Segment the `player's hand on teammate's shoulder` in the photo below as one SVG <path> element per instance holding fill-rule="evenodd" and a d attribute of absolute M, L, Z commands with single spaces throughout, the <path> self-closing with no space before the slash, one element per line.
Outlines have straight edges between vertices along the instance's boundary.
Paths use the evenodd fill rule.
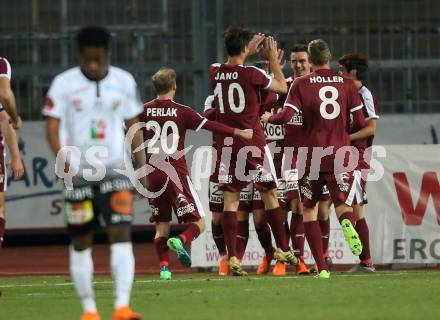
<path fill-rule="evenodd" d="M 263 123 L 267 123 L 269 122 L 269 118 L 274 114 L 270 112 L 267 112 L 267 111 L 261 116 L 260 121 Z"/>
<path fill-rule="evenodd" d="M 20 157 L 12 157 L 9 166 L 9 175 L 14 177 L 12 178 L 15 180 L 16 180 L 20 179 L 23 175 L 24 173 L 24 169 L 22 161 Z"/>
<path fill-rule="evenodd" d="M 241 130 L 243 129 L 235 129 L 235 135 L 245 140 L 251 140 L 253 136 L 253 129 L 247 129 Z"/>

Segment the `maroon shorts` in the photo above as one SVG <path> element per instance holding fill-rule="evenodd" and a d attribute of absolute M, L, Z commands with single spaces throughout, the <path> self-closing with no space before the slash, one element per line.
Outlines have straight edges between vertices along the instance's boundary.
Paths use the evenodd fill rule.
<path fill-rule="evenodd" d="M 284 209 L 286 211 L 288 207 L 288 203 L 286 193 L 286 181 L 283 179 L 278 179 L 277 193 L 277 197 L 279 202 L 280 207 Z M 252 200 L 253 198 L 252 205 L 252 210 L 263 210 L 265 209 L 264 204 L 261 198 L 260 192 L 258 190 L 254 188 L 253 191 Z"/>
<path fill-rule="evenodd" d="M 211 176 L 209 184 L 209 208 L 211 212 L 223 212 L 224 208 L 224 198 L 223 191 L 220 187 L 219 183 L 215 181 L 216 177 Z M 251 209 L 252 202 L 251 204 L 252 194 L 252 184 L 248 184 L 245 188 L 240 191 L 240 202 L 238 210 L 239 211 L 251 212 L 252 208 Z"/>
<path fill-rule="evenodd" d="M 180 184 L 173 181 L 163 172 L 156 169 L 155 171 L 148 175 L 149 187 L 150 192 L 158 193 L 153 197 L 148 199 L 152 210 L 152 217 L 155 222 L 170 222 L 172 219 L 172 210 L 176 215 L 179 223 L 183 223 L 196 222 L 205 216 L 202 204 L 188 175 L 178 173 L 178 176 Z"/>
<path fill-rule="evenodd" d="M 7 188 L 7 174 L 5 160 L 4 153 L 2 152 L 0 152 L 0 192 L 5 192 Z"/>
<path fill-rule="evenodd" d="M 269 149 L 266 145 L 264 148 L 252 146 L 255 148 L 256 154 L 247 153 L 247 154 L 232 153 L 231 160 L 227 163 L 223 163 L 223 159 L 221 159 L 220 164 L 218 178 L 220 185 L 220 189 L 232 192 L 237 192 L 243 189 L 251 182 L 252 182 L 257 190 L 269 190 L 277 187 L 277 181 L 275 169 L 271 154 Z"/>
<path fill-rule="evenodd" d="M 356 194 L 358 183 L 355 178 L 354 172 L 347 172 L 338 175 L 338 179 L 336 178 L 334 173 L 319 173 L 319 177 L 316 179 L 311 179 L 309 174 L 305 174 L 300 180 L 299 182 L 301 197 L 304 206 L 308 208 L 313 208 L 318 201 L 322 201 L 322 197 L 325 186 L 327 186 L 331 198 L 335 206 L 336 207 L 344 203 L 350 206 L 355 203 Z"/>

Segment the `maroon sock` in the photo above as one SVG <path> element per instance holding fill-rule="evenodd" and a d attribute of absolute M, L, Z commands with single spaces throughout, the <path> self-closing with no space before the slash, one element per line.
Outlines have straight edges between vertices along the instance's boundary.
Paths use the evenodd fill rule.
<path fill-rule="evenodd" d="M 182 241 L 184 244 L 188 244 L 197 238 L 200 234 L 200 229 L 198 225 L 194 223 L 189 223 L 184 231 L 179 236 L 179 237 Z"/>
<path fill-rule="evenodd" d="M 287 217 L 284 222 L 284 226 L 286 238 L 287 244 L 289 247 L 290 237 L 290 229 L 289 224 L 287 220 Z"/>
<path fill-rule="evenodd" d="M 356 225 L 356 220 L 355 216 L 353 212 L 345 212 L 338 218 L 340 223 L 342 224 L 342 221 L 345 219 L 349 219 L 352 224 L 354 228 Z"/>
<path fill-rule="evenodd" d="M 211 223 L 211 226 L 213 238 L 218 250 L 220 255 L 223 256 L 225 256 L 227 254 L 225 244 L 223 233 L 223 229 L 221 224 L 215 225 L 217 224 Z"/>
<path fill-rule="evenodd" d="M 363 246 L 363 249 L 361 254 L 359 257 L 361 261 L 361 263 L 370 264 L 371 264 L 371 258 L 369 240 L 369 229 L 366 221 L 364 217 L 363 219 L 357 220 L 355 229 L 358 233 Z"/>
<path fill-rule="evenodd" d="M 159 237 L 154 239 L 154 243 L 157 255 L 159 259 L 160 267 L 167 266 L 169 266 L 169 249 L 167 245 L 167 238 L 165 237 Z"/>
<path fill-rule="evenodd" d="M 284 213 L 281 207 L 278 207 L 273 209 L 265 210 L 267 219 L 270 226 L 276 242 L 277 247 L 284 251 L 289 251 L 286 233 L 284 225 L 285 217 Z"/>
<path fill-rule="evenodd" d="M 264 216 L 264 218 L 260 225 L 256 225 L 255 228 L 259 241 L 262 247 L 265 251 L 267 256 L 268 255 L 273 255 L 274 249 L 272 244 L 272 240 L 271 231 L 267 222 L 266 218 Z"/>
<path fill-rule="evenodd" d="M 311 221 L 307 222 L 304 222 L 304 228 L 306 237 L 313 256 L 316 263 L 319 271 L 324 270 L 328 270 L 327 264 L 325 262 L 322 249 L 321 233 L 318 221 Z"/>
<path fill-rule="evenodd" d="M 243 221 L 238 221 L 237 226 L 237 258 L 241 260 L 243 257 L 245 253 L 246 247 L 248 242 L 249 234 L 249 222 L 250 221 L 247 220 Z"/>
<path fill-rule="evenodd" d="M 222 217 L 222 222 L 224 238 L 229 257 L 233 257 L 233 256 L 237 257 L 237 232 L 238 224 L 236 216 L 236 212 L 232 211 L 224 211 Z"/>
<path fill-rule="evenodd" d="M 293 213 L 292 212 L 290 232 L 291 230 L 290 236 L 291 234 L 292 245 L 294 249 L 299 251 L 299 256 L 302 257 L 304 256 L 305 230 L 304 232 L 303 216 L 300 214 Z"/>
<path fill-rule="evenodd" d="M 0 218 L 0 249 L 1 247 L 3 242 L 3 238 L 5 230 L 5 226 L 6 222 L 4 218 Z"/>
<path fill-rule="evenodd" d="M 321 231 L 322 243 L 323 253 L 326 258 L 328 254 L 329 239 L 330 227 L 330 220 L 328 219 L 326 220 L 319 220 L 320 229 Z"/>

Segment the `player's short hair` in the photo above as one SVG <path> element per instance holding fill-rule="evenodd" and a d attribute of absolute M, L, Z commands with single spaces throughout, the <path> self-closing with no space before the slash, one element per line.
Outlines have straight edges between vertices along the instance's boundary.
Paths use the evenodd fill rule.
<path fill-rule="evenodd" d="M 154 89 L 158 95 L 160 95 L 168 93 L 176 82 L 176 73 L 174 69 L 168 68 L 160 68 L 152 77 L 152 82 Z"/>
<path fill-rule="evenodd" d="M 364 55 L 357 53 L 350 53 L 343 55 L 338 61 L 340 65 L 344 66 L 347 71 L 349 72 L 352 70 L 356 70 L 356 76 L 358 80 L 364 80 L 366 72 L 367 72 L 368 68 L 368 58 Z"/>
<path fill-rule="evenodd" d="M 269 69 L 269 61 L 265 60 L 258 60 L 260 61 L 256 61 L 254 64 L 255 67 L 262 69 L 266 71 Z"/>
<path fill-rule="evenodd" d="M 304 52 L 308 53 L 308 48 L 306 44 L 294 44 L 291 50 L 291 53 L 296 52 Z"/>
<path fill-rule="evenodd" d="M 225 30 L 224 35 L 225 48 L 229 56 L 235 56 L 239 55 L 242 51 L 248 44 L 251 40 L 255 34 L 251 30 L 243 27 L 231 26 Z"/>
<path fill-rule="evenodd" d="M 110 38 L 110 34 L 105 28 L 96 26 L 88 26 L 90 27 L 85 27 L 79 30 L 76 37 L 79 50 L 85 47 L 96 47 L 103 48 L 108 52 Z"/>
<path fill-rule="evenodd" d="M 317 40 L 312 40 L 308 45 L 308 51 L 307 49 L 310 59 L 310 60 L 313 64 L 317 66 L 321 66 L 327 63 L 331 60 L 331 53 L 328 45 L 324 40 L 320 39 L 315 39 Z"/>

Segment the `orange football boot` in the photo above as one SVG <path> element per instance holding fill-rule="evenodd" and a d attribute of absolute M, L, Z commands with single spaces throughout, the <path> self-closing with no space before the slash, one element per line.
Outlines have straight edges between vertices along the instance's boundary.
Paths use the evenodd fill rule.
<path fill-rule="evenodd" d="M 273 269 L 272 274 L 275 276 L 285 276 L 286 274 L 286 264 L 284 262 L 278 261 L 277 261 Z"/>
<path fill-rule="evenodd" d="M 269 271 L 271 260 L 270 258 L 270 261 L 267 255 L 265 255 L 259 265 L 257 269 L 256 275 L 264 275 L 268 273 Z"/>
<path fill-rule="evenodd" d="M 221 258 L 219 263 L 219 267 L 218 274 L 221 276 L 226 276 L 230 275 L 230 271 L 229 264 L 228 260 L 225 258 Z"/>
<path fill-rule="evenodd" d="M 113 320 L 141 320 L 142 318 L 142 316 L 138 313 L 134 312 L 129 306 L 124 306 L 126 307 L 117 308 L 114 313 L 112 319 Z"/>
<path fill-rule="evenodd" d="M 101 320 L 101 319 L 100 315 L 96 312 L 86 312 L 82 315 L 81 320 Z"/>
<path fill-rule="evenodd" d="M 299 275 L 305 275 L 310 273 L 310 271 L 302 260 L 301 259 L 298 265 L 296 265 L 296 274 Z"/>

